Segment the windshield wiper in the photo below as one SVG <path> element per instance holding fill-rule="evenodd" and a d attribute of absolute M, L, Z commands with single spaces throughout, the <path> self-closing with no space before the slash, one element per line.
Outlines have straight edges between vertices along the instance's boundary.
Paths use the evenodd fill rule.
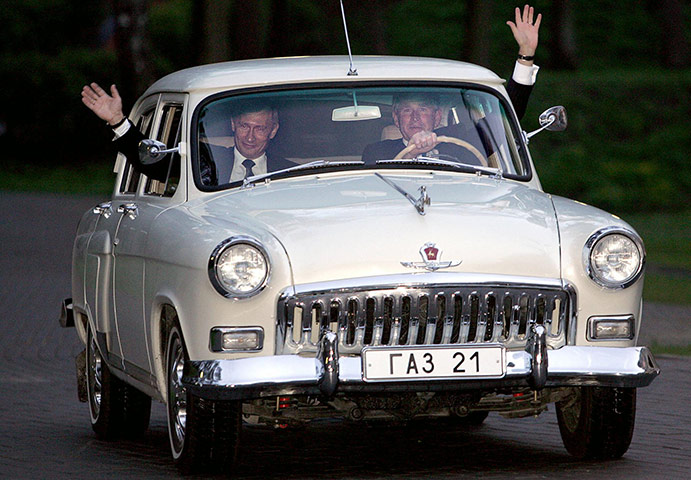
<path fill-rule="evenodd" d="M 246 188 L 253 185 L 256 182 L 274 177 L 274 176 L 295 171 L 313 169 L 325 167 L 335 167 L 347 165 L 362 165 L 365 163 L 361 161 L 336 161 L 318 160 L 303 164 L 298 165 L 275 171 L 251 176 L 244 179 L 241 188 Z"/>
<path fill-rule="evenodd" d="M 503 178 L 503 171 L 498 168 L 467 164 L 432 157 L 418 156 L 419 157 L 408 159 L 377 160 L 376 164 L 403 164 L 447 166 L 468 173 L 476 173 L 489 175 L 498 178 Z"/>
<path fill-rule="evenodd" d="M 420 197 L 417 199 L 414 198 L 401 187 L 391 180 L 383 176 L 377 172 L 374 174 L 401 194 L 413 204 L 419 214 L 425 216 L 425 206 L 429 206 L 431 204 L 431 200 L 424 185 L 419 187 Z"/>

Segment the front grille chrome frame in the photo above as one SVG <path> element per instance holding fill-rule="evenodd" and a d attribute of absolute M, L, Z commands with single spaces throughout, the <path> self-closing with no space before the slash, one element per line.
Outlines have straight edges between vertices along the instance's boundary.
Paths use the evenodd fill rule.
<path fill-rule="evenodd" d="M 336 333 L 339 354 L 358 354 L 367 346 L 438 345 L 499 343 L 510 349 L 525 348 L 532 325 L 544 325 L 548 348 L 558 348 L 566 344 L 567 333 L 575 328 L 576 304 L 574 290 L 555 281 L 544 284 L 517 284 L 503 283 L 489 284 L 395 285 L 334 288 L 285 290 L 278 300 L 276 343 L 276 354 L 317 353 L 322 333 L 329 331 Z"/>

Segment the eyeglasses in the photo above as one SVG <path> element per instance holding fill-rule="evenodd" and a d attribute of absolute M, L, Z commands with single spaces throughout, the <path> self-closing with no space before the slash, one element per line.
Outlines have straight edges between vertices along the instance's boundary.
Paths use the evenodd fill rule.
<path fill-rule="evenodd" d="M 263 125 L 252 125 L 243 121 L 236 126 L 236 130 L 243 134 L 247 134 L 251 131 L 254 135 L 262 137 L 268 136 L 271 131 L 271 127 Z"/>

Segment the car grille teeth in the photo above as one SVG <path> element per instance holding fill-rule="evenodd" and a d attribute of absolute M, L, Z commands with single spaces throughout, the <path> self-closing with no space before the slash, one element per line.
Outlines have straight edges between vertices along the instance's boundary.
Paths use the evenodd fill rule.
<path fill-rule="evenodd" d="M 569 295 L 566 291 L 540 287 L 518 288 L 475 286 L 442 288 L 403 288 L 345 292 L 339 291 L 312 292 L 281 296 L 278 304 L 277 353 L 295 353 L 316 351 L 321 334 L 327 329 L 338 334 L 339 353 L 359 353 L 364 346 L 436 345 L 466 343 L 501 343 L 510 348 L 525 346 L 530 325 L 537 324 L 546 326 L 549 347 L 557 348 L 565 343 L 567 325 L 573 314 Z"/>

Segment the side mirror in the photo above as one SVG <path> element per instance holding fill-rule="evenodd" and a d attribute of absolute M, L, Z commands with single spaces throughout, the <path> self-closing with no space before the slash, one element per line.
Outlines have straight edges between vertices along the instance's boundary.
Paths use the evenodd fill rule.
<path fill-rule="evenodd" d="M 546 129 L 550 131 L 562 131 L 566 129 L 568 123 L 565 108 L 562 106 L 553 106 L 542 113 L 539 117 L 539 121 L 541 128 L 526 134 L 526 138 L 528 139 L 541 131 Z"/>
<path fill-rule="evenodd" d="M 171 149 L 167 149 L 166 145 L 159 141 L 151 139 L 144 139 L 139 144 L 138 151 L 140 160 L 143 165 L 148 165 L 156 163 L 158 161 L 168 153 L 177 152 L 179 153 L 180 147 L 179 145 Z"/>

